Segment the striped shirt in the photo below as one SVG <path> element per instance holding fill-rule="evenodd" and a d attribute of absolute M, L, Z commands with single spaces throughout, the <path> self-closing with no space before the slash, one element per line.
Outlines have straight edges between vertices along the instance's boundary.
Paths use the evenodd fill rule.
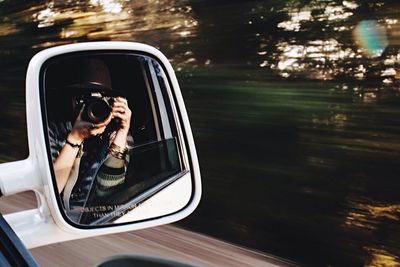
<path fill-rule="evenodd" d="M 83 145 L 84 151 L 82 158 L 80 160 L 78 177 L 70 177 L 60 195 L 65 209 L 69 218 L 76 222 L 79 222 L 82 215 L 83 209 L 85 207 L 92 187 L 99 170 L 102 166 L 104 162 L 109 156 L 107 152 L 110 142 L 115 132 L 111 132 L 106 130 L 100 136 L 90 137 L 85 140 Z M 53 162 L 58 157 L 61 150 L 65 144 L 65 141 L 72 128 L 71 122 L 49 122 L 49 128 L 50 148 Z M 128 135 L 128 148 L 132 148 L 133 143 L 132 135 Z"/>

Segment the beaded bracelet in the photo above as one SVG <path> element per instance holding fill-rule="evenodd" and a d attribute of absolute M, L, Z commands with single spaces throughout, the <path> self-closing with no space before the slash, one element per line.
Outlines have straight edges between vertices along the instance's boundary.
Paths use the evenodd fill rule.
<path fill-rule="evenodd" d="M 118 159 L 124 159 L 127 154 L 128 150 L 125 146 L 125 148 L 121 148 L 121 147 L 113 143 L 112 143 L 108 149 L 108 154 L 109 154 L 114 157 Z"/>

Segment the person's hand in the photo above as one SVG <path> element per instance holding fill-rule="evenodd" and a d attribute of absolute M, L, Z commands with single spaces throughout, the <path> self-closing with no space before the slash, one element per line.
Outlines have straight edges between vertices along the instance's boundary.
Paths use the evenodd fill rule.
<path fill-rule="evenodd" d="M 130 110 L 126 99 L 122 97 L 116 97 L 115 99 L 114 97 L 114 102 L 112 108 L 112 117 L 114 118 L 118 118 L 120 122 L 120 127 L 118 131 L 118 132 L 122 132 L 127 134 L 129 130 L 132 112 Z"/>
<path fill-rule="evenodd" d="M 68 137 L 68 141 L 69 141 L 76 144 L 80 144 L 87 138 L 91 136 L 95 136 L 100 134 L 103 133 L 106 127 L 110 122 L 112 118 L 112 113 L 108 116 L 106 120 L 97 124 L 82 120 L 82 113 L 85 107 L 83 106 L 78 116 Z"/>

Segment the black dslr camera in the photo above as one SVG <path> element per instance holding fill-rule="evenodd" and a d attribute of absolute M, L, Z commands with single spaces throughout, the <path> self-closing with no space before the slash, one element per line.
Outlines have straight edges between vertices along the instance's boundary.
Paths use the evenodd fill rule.
<path fill-rule="evenodd" d="M 91 93 L 85 94 L 80 97 L 76 99 L 76 106 L 75 110 L 79 113 L 79 112 L 84 104 L 84 109 L 81 116 L 82 120 L 90 122 L 94 124 L 97 124 L 107 119 L 111 112 L 113 103 L 115 97 L 107 96 L 99 92 L 93 92 Z"/>

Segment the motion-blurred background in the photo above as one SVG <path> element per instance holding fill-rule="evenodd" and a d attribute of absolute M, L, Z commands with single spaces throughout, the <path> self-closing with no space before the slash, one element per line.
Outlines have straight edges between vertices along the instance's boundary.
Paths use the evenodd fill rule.
<path fill-rule="evenodd" d="M 206 234 L 244 246 L 309 265 L 328 266 L 400 266 L 400 28 L 400 2 L 395 0 L 379 1 L 290 0 L 285 1 L 213 0 L 87 0 L 45 1 L 0 0 L 0 162 L 22 159 L 28 155 L 25 122 L 25 73 L 30 57 L 44 48 L 75 42 L 106 40 L 119 40 L 143 42 L 159 48 L 171 61 L 177 74 L 188 110 L 200 160 L 204 190 L 201 204 L 192 216 L 177 224 L 187 229 Z"/>

